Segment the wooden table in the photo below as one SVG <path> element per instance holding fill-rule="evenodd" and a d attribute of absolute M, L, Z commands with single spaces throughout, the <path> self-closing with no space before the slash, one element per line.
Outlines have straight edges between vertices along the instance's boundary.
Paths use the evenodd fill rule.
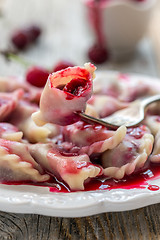
<path fill-rule="evenodd" d="M 24 53 L 20 55 L 28 61 L 50 68 L 60 59 L 68 59 L 80 65 L 87 61 L 86 54 L 87 49 L 93 40 L 89 34 L 85 25 L 85 13 L 81 1 L 75 0 L 66 1 L 64 0 L 26 0 L 5 0 L 4 10 L 0 22 L 0 48 L 3 49 L 8 46 L 10 33 L 18 26 L 35 22 L 40 23 L 44 28 L 44 34 L 36 46 L 31 47 Z M 154 205 L 135 210 L 123 212 L 105 213 L 89 217 L 77 218 L 71 218 L 49 217 L 31 214 L 19 214 L 0 212 L 0 239 L 34 240 L 39 239 L 45 240 L 68 239 L 107 239 L 111 240 L 120 239 L 124 240 L 131 239 L 160 239 L 160 204 Z M 147 74 L 153 76 L 159 76 L 160 60 L 160 3 L 157 3 L 157 7 L 154 12 L 147 36 L 139 45 L 134 55 L 131 59 L 125 62 L 115 62 L 111 61 L 98 67 L 98 69 L 106 69 L 119 70 L 123 72 L 129 72 Z M 0 57 L 0 75 L 17 75 L 22 74 L 26 71 L 21 65 L 14 62 L 6 62 L 3 57 Z"/>

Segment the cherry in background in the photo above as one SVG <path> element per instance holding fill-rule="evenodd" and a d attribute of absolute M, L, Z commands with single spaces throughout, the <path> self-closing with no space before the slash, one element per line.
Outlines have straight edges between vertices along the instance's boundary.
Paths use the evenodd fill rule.
<path fill-rule="evenodd" d="M 29 44 L 28 39 L 26 35 L 27 34 L 22 31 L 16 31 L 13 35 L 11 39 L 11 40 L 13 44 L 17 49 L 21 50 L 25 49 L 28 44 Z"/>
<path fill-rule="evenodd" d="M 53 71 L 50 71 L 42 67 L 36 66 L 32 66 L 31 69 L 30 67 L 26 73 L 26 81 L 30 84 L 32 85 L 40 88 L 45 86 L 47 80 L 50 73 L 58 71 L 64 69 L 68 67 L 71 67 L 76 66 L 72 63 L 64 60 L 65 61 L 60 61 L 54 66 Z"/>
<path fill-rule="evenodd" d="M 93 46 L 89 48 L 88 52 L 88 56 L 91 61 L 96 64 L 100 64 L 103 63 L 108 60 L 109 56 L 109 53 L 107 49 L 100 45 L 97 44 L 93 45 Z"/>
<path fill-rule="evenodd" d="M 29 27 L 26 29 L 26 31 L 28 34 L 28 38 L 29 38 L 31 42 L 35 42 L 41 34 L 41 30 L 42 31 L 40 27 L 35 25 L 33 25 Z"/>
<path fill-rule="evenodd" d="M 36 25 L 32 25 L 23 29 L 20 29 L 14 32 L 11 38 L 11 41 L 15 48 L 19 50 L 23 50 L 27 48 L 30 44 L 34 43 L 39 37 L 40 36 L 42 31 L 40 27 Z"/>
<path fill-rule="evenodd" d="M 31 69 L 30 67 L 26 73 L 26 81 L 30 84 L 37 87 L 44 87 L 50 73 L 58 71 L 66 68 L 75 66 L 74 64 L 70 62 L 65 60 L 60 60 L 62 61 L 57 62 L 51 71 L 39 66 L 32 66 Z M 11 39 L 12 43 L 17 50 L 25 50 L 30 44 L 34 43 L 38 39 L 41 34 L 41 29 L 39 26 L 35 25 L 31 25 L 23 29 L 20 29 L 14 32 Z"/>
<path fill-rule="evenodd" d="M 56 62 L 58 63 L 54 66 L 53 71 L 54 72 L 59 71 L 66 68 L 70 67 L 74 67 L 75 65 L 72 63 L 68 61 L 63 60 L 63 61 Z"/>
<path fill-rule="evenodd" d="M 37 66 L 32 66 L 34 67 L 29 68 L 26 74 L 26 81 L 32 85 L 38 87 L 44 87 L 49 75 L 49 71 L 48 71 L 45 69 L 41 67 Z"/>

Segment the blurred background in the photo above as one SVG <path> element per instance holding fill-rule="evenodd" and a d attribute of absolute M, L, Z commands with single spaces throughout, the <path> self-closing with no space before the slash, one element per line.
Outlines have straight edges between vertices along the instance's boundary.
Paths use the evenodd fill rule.
<path fill-rule="evenodd" d="M 88 55 L 89 48 L 93 46 L 96 40 L 95 33 L 93 26 L 88 17 L 88 10 L 86 6 L 86 1 L 78 0 L 45 0 L 0 0 L 0 75 L 23 75 L 28 68 L 13 59 L 8 61 L 4 55 L 4 52 L 11 51 L 24 61 L 32 65 L 39 65 L 51 71 L 57 62 L 62 60 L 66 60 L 76 65 L 82 65 L 86 62 L 91 61 Z M 112 44 L 115 39 L 120 42 L 130 38 L 121 30 L 121 25 L 114 30 L 116 23 L 114 19 L 123 18 L 123 24 L 135 20 L 132 24 L 135 28 L 131 26 L 127 33 L 136 31 L 142 23 L 146 22 L 146 28 L 141 39 L 139 39 L 131 54 L 127 54 L 127 57 L 121 56 L 116 57 L 111 54 L 107 59 L 100 64 L 96 64 L 98 70 L 104 69 L 107 70 L 116 70 L 124 72 L 139 73 L 154 76 L 159 76 L 160 60 L 160 0 L 150 6 L 151 0 L 108 0 L 109 4 L 101 7 L 101 11 L 103 15 L 103 20 L 108 22 L 102 23 L 104 27 L 111 30 L 108 34 L 108 40 L 113 31 L 126 37 L 119 40 L 119 35 L 109 39 Z M 20 51 L 16 49 L 11 40 L 17 29 L 23 29 L 34 24 L 42 30 L 38 40 L 25 49 Z M 114 6 L 108 12 L 104 12 L 112 1 L 113 6 L 117 1 L 120 6 Z M 140 11 L 142 18 L 137 22 L 137 17 L 136 12 Z M 129 12 L 134 8 L 134 13 L 131 20 L 129 17 L 133 14 Z M 149 9 L 149 14 L 143 16 L 143 13 Z M 110 49 L 106 50 L 110 53 Z M 118 14 L 113 17 L 113 14 Z M 106 1 L 102 0 L 102 3 Z M 128 12 L 128 15 L 124 14 Z"/>

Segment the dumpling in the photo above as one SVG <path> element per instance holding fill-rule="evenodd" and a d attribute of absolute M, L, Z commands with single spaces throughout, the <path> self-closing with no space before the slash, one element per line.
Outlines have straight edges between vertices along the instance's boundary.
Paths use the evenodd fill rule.
<path fill-rule="evenodd" d="M 53 140 L 60 132 L 60 128 L 54 124 L 50 124 L 50 123 L 44 125 L 40 127 L 36 125 L 33 121 L 31 117 L 30 117 L 24 121 L 19 126 L 19 128 L 23 131 L 24 135 L 25 138 L 31 143 L 37 143 L 39 142 L 44 143 L 50 141 L 51 137 Z"/>
<path fill-rule="evenodd" d="M 42 88 L 39 88 L 32 85 L 28 83 L 23 79 L 16 77 L 0 77 L 0 92 L 12 92 L 18 89 L 23 89 L 24 93 L 23 98 L 27 100 L 28 101 L 39 103 L 40 98 L 42 90 Z"/>
<path fill-rule="evenodd" d="M 85 110 L 87 100 L 91 97 L 92 91 L 92 81 L 94 77 L 95 66 L 89 63 L 82 67 L 72 67 L 50 74 L 44 89 L 41 96 L 40 103 L 40 110 L 32 115 L 33 119 L 38 126 L 43 125 L 47 122 L 56 124 L 61 125 L 66 125 L 71 124 L 79 120 L 79 116 L 74 112 L 81 112 Z"/>
<path fill-rule="evenodd" d="M 17 126 L 19 126 L 22 122 L 30 117 L 32 113 L 38 110 L 39 109 L 38 106 L 23 99 L 21 99 L 18 103 L 15 109 L 10 117 L 8 121 Z"/>
<path fill-rule="evenodd" d="M 113 97 L 104 95 L 94 95 L 89 99 L 88 104 L 92 105 L 96 112 L 99 117 L 99 118 L 103 118 L 114 113 L 115 112 L 122 109 L 126 107 L 128 107 L 129 104 L 127 103 L 121 102 L 117 99 Z"/>
<path fill-rule="evenodd" d="M 28 150 L 28 146 L 22 143 L 0 139 L 0 181 L 3 182 L 28 181 L 35 182 L 43 182 L 49 180 L 50 176 L 48 174 L 44 174 L 43 170 L 42 169 L 34 160 L 31 156 Z"/>
<path fill-rule="evenodd" d="M 146 126 L 142 125 L 141 127 L 131 128 L 129 128 L 126 135 L 124 139 L 116 148 L 109 150 L 105 151 L 102 155 L 102 166 L 104 169 L 103 173 L 108 177 L 112 177 L 118 179 L 122 179 L 125 175 L 129 175 L 138 170 L 142 168 L 147 160 L 150 153 L 151 153 L 153 146 L 153 141 L 154 139 L 148 128 Z"/>
<path fill-rule="evenodd" d="M 155 137 L 155 138 L 153 151 L 151 155 L 149 156 L 149 160 L 154 163 L 160 163 L 160 128 Z"/>
<path fill-rule="evenodd" d="M 36 105 L 28 102 L 24 100 L 20 100 L 18 104 L 10 119 L 10 122 L 14 124 L 14 125 L 18 127 L 18 129 L 22 131 L 25 139 L 26 139 L 31 143 L 43 142 L 47 142 L 49 137 L 52 138 L 53 138 L 58 135 L 60 131 L 60 127 L 56 125 L 48 123 L 43 126 L 40 127 L 36 125 L 33 121 L 31 117 L 31 114 L 39 109 Z"/>
<path fill-rule="evenodd" d="M 0 125 L 0 138 L 7 139 L 5 140 L 17 141 L 21 141 L 22 139 L 23 133 L 22 131 L 18 131 L 20 130 L 15 126 L 9 123 L 3 122 L 1 122 Z"/>
<path fill-rule="evenodd" d="M 45 144 L 36 144 L 31 146 L 30 145 L 30 150 L 31 154 L 36 161 L 47 171 L 52 175 L 56 176 L 59 180 L 63 180 L 66 184 L 67 183 L 71 190 L 83 190 L 84 188 L 84 184 L 86 180 L 90 180 L 90 178 L 96 177 L 102 174 L 102 169 L 100 166 L 92 164 L 87 154 L 67 153 L 56 149 L 55 145 Z"/>
<path fill-rule="evenodd" d="M 119 72 L 108 73 L 107 76 L 105 71 L 100 72 L 95 75 L 97 76 L 94 82 L 95 83 L 93 87 L 94 93 L 100 95 L 104 95 L 111 96 L 123 102 L 131 102 L 141 97 L 158 94 L 160 93 L 160 86 L 159 81 L 155 81 L 154 83 L 149 79 L 141 77 L 124 74 L 118 73 Z"/>
<path fill-rule="evenodd" d="M 119 127 L 116 131 L 112 130 L 108 130 L 108 129 L 100 125 L 95 125 L 87 124 L 81 121 L 78 121 L 78 122 L 68 126 L 64 127 L 63 132 L 63 140 L 67 142 L 71 142 L 77 146 L 80 147 L 80 153 L 87 153 L 89 156 L 94 153 L 100 153 L 106 151 L 107 149 L 111 149 L 114 148 L 122 141 L 126 134 L 126 127 L 124 126 Z"/>
<path fill-rule="evenodd" d="M 85 114 L 86 114 L 93 117 L 98 118 L 99 118 L 99 114 L 98 113 L 94 107 L 95 106 L 93 106 L 89 104 L 86 105 Z"/>
<path fill-rule="evenodd" d="M 18 89 L 23 89 L 24 84 L 21 78 L 13 77 L 0 77 L 0 92 L 12 92 Z"/>
<path fill-rule="evenodd" d="M 119 74 L 118 80 L 118 84 L 122 85 L 121 86 L 121 94 L 120 94 L 118 99 L 122 101 L 132 102 L 133 101 L 141 97 L 149 96 L 153 95 L 158 94 L 160 93 L 160 86 L 159 81 L 154 81 L 154 85 L 152 80 L 146 77 L 141 77 L 123 74 Z"/>
<path fill-rule="evenodd" d="M 23 95 L 23 91 L 21 90 L 17 90 L 17 91 L 10 93 L 2 93 L 1 91 L 0 96 L 0 121 L 4 121 L 15 109 L 17 105 L 19 100 L 21 99 Z"/>
<path fill-rule="evenodd" d="M 149 115 L 147 116 L 146 117 L 144 123 L 148 126 L 151 131 L 151 133 L 155 136 L 157 134 L 160 129 L 160 116 L 158 115 Z"/>
<path fill-rule="evenodd" d="M 149 160 L 152 162 L 156 163 L 160 163 L 160 116 L 158 115 L 149 115 L 145 118 L 145 122 L 146 124 L 150 129 L 152 133 L 155 137 L 154 142 L 154 146 L 152 154 L 149 156 Z"/>

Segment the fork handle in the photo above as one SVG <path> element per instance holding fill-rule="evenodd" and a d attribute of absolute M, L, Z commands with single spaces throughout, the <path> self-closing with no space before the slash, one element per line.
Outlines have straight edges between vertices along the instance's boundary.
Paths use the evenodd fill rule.
<path fill-rule="evenodd" d="M 100 119 L 95 118 L 84 113 L 79 112 L 81 113 L 76 113 L 74 114 L 78 114 L 82 120 L 88 123 L 93 124 L 99 124 L 103 126 L 108 127 L 113 129 L 117 129 L 119 126 L 114 125 L 116 124 L 111 124 L 107 122 Z M 150 104 L 155 102 L 160 101 L 160 95 L 155 95 L 153 96 L 152 96 L 145 98 L 142 100 L 141 101 L 141 106 L 145 108 Z"/>
<path fill-rule="evenodd" d="M 160 95 L 153 95 L 155 96 L 151 96 L 143 99 L 141 103 L 143 107 L 146 107 L 150 104 L 155 102 L 160 101 Z"/>

